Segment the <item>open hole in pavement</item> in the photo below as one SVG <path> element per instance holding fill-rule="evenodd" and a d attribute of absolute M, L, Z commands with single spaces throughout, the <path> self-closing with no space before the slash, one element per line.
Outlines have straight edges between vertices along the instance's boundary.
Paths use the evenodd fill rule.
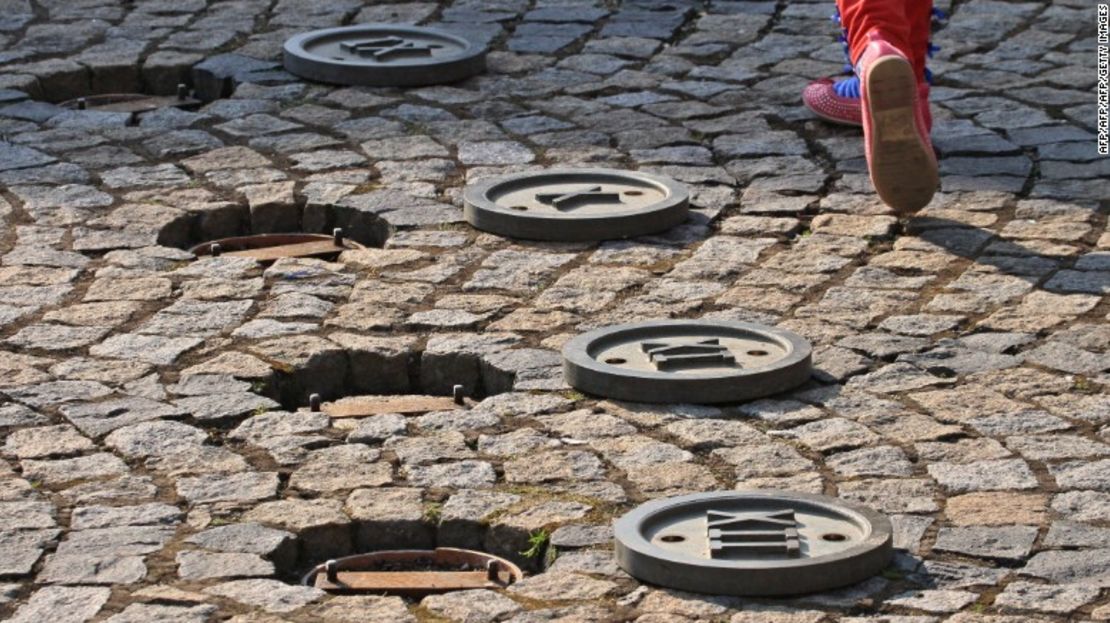
<path fill-rule="evenodd" d="M 397 517 L 313 527 L 296 531 L 294 538 L 283 541 L 268 557 L 274 564 L 277 577 L 289 584 L 306 584 L 326 589 L 328 561 L 337 561 L 341 572 L 336 579 L 356 590 L 337 590 L 333 592 L 368 592 L 418 596 L 445 590 L 421 591 L 419 586 L 431 578 L 397 578 L 383 577 L 358 580 L 343 574 L 342 570 L 365 572 L 413 572 L 417 574 L 433 572 L 449 574 L 437 580 L 442 588 L 450 590 L 505 587 L 521 579 L 521 572 L 534 573 L 542 571 L 543 557 L 525 557 L 518 550 L 490 551 L 480 541 L 482 537 L 507 545 L 516 541 L 512 536 L 491 534 L 500 529 L 449 520 L 439 527 L 427 520 L 413 520 L 399 514 Z M 468 559 L 495 559 L 496 580 L 490 577 L 488 563 L 462 559 L 457 555 L 443 562 L 431 553 L 446 551 L 461 552 Z M 411 553 L 404 561 L 392 561 L 400 552 Z M 482 577 L 449 577 L 474 572 Z M 408 590 L 396 585 L 406 583 L 414 590 Z M 402 590 L 386 590 L 391 586 Z M 382 494 L 391 495 L 387 488 Z"/>
<path fill-rule="evenodd" d="M 275 250 L 273 258 L 264 253 L 259 256 L 262 261 L 271 261 L 280 257 L 322 257 L 332 260 L 341 250 L 339 244 L 348 249 L 384 246 L 394 228 L 384 219 L 368 211 L 339 205 L 309 203 L 302 197 L 295 195 L 293 182 L 250 185 L 243 201 L 218 201 L 199 206 L 164 224 L 158 234 L 158 244 L 190 250 L 198 255 L 210 255 L 212 243 L 220 244 L 219 251 L 234 253 L 270 247 L 319 243 L 316 248 L 289 249 L 288 255 Z M 333 249 L 332 240 L 338 241 Z"/>
<path fill-rule="evenodd" d="M 513 517 L 534 505 L 536 495 L 548 500 L 548 492 L 507 492 L 488 489 L 496 479 L 494 466 L 478 458 L 458 430 L 498 429 L 503 421 L 497 395 L 516 396 L 514 403 L 526 398 L 510 393 L 519 380 L 521 360 L 502 352 L 482 353 L 460 347 L 449 335 L 407 342 L 407 337 L 332 334 L 328 342 L 292 336 L 275 341 L 277 350 L 262 353 L 273 369 L 265 391 L 301 418 L 326 416 L 328 427 L 340 431 L 347 444 L 328 445 L 317 459 L 300 465 L 289 475 L 288 488 L 305 493 L 304 499 L 288 496 L 248 513 L 242 520 L 283 527 L 296 535 L 284 553 L 272 556 L 279 578 L 295 584 L 314 566 L 331 559 L 374 551 L 447 547 L 482 551 L 505 558 L 527 570 L 535 571 L 543 567 L 545 546 L 535 547 L 533 525 L 493 517 Z M 314 493 L 350 489 L 339 500 L 316 498 Z M 476 404 L 491 397 L 493 404 Z M 309 397 L 319 393 L 319 403 Z"/>
<path fill-rule="evenodd" d="M 265 262 L 281 257 L 325 257 L 339 254 L 340 245 L 348 250 L 369 247 L 382 248 L 396 227 L 372 211 L 351 205 L 309 202 L 301 195 L 294 193 L 294 181 L 245 185 L 241 201 L 214 201 L 195 206 L 177 218 L 163 224 L 158 236 L 159 244 L 192 251 L 199 255 L 211 254 L 211 244 L 218 243 L 222 252 L 236 252 L 284 245 L 322 242 L 322 249 L 301 249 L 302 253 L 277 254 Z M 193 167 L 202 174 L 219 167 L 225 149 L 199 155 L 209 160 L 194 163 Z"/>
<path fill-rule="evenodd" d="M 542 568 L 547 540 L 543 527 L 585 515 L 595 503 L 580 501 L 595 493 L 514 485 L 548 480 L 503 480 L 496 454 L 478 450 L 477 434 L 499 434 L 515 427 L 512 413 L 539 412 L 569 406 L 570 400 L 555 393 L 529 394 L 529 390 L 559 387 L 562 361 L 553 351 L 518 347 L 518 338 L 508 334 L 364 332 L 339 329 L 325 335 L 285 335 L 250 344 L 245 350 L 266 364 L 266 372 L 253 376 L 255 391 L 277 401 L 281 408 L 269 416 L 264 410 L 242 415 L 226 438 L 270 471 L 282 470 L 285 485 L 233 520 L 278 527 L 294 535 L 283 553 L 271 556 L 278 577 L 296 584 L 311 567 L 330 559 L 383 550 L 451 547 L 490 552 L 531 571 Z M 275 280 L 314 268 L 305 263 L 270 267 Z M 331 405 L 355 405 L 345 418 L 331 412 Z M 311 412 L 311 395 L 320 395 L 320 413 Z M 454 387 L 461 386 L 463 405 L 455 403 Z M 580 459 L 592 465 L 597 459 L 583 455 Z M 284 434 L 287 425 L 302 433 Z"/>
<path fill-rule="evenodd" d="M 516 380 L 515 367 L 494 360 L 500 353 L 483 354 L 454 346 L 446 335 L 442 344 L 434 338 L 424 341 L 402 337 L 372 336 L 342 333 L 332 335 L 330 342 L 314 341 L 302 345 L 292 336 L 274 345 L 275 350 L 262 353 L 274 369 L 267 392 L 289 411 L 310 407 L 312 395 L 318 395 L 321 402 L 341 404 L 355 396 L 371 405 L 374 401 L 404 397 L 439 398 L 444 405 L 454 405 L 453 399 L 480 400 L 490 396 L 511 391 Z M 438 405 L 430 405 L 422 411 L 438 411 Z M 404 408 L 387 405 L 394 413 Z M 411 408 L 408 413 L 420 412 L 421 408 Z"/>

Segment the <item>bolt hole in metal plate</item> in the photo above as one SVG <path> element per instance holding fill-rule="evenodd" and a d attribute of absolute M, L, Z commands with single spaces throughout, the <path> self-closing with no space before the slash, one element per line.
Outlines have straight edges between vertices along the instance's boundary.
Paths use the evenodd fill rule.
<path fill-rule="evenodd" d="M 504 588 L 522 579 L 523 575 L 519 567 L 507 560 L 484 552 L 451 548 L 438 548 L 434 550 L 390 550 L 345 557 L 317 565 L 304 576 L 302 583 L 333 593 L 354 593 L 389 594 L 413 597 L 459 590 Z"/>
<path fill-rule="evenodd" d="M 517 174 L 483 180 L 468 186 L 464 193 L 464 217 L 475 228 L 513 238 L 561 241 L 584 241 L 625 238 L 660 232 L 686 221 L 690 194 L 684 186 L 671 179 L 640 172 L 590 168 L 586 169 L 555 169 L 542 172 Z"/>
<path fill-rule="evenodd" d="M 322 29 L 296 35 L 285 41 L 283 58 L 285 67 L 289 72 L 307 79 L 326 83 L 368 86 L 418 86 L 456 82 L 484 71 L 487 49 L 458 36 L 437 29 L 389 24 L 363 24 L 354 26 Z"/>
<path fill-rule="evenodd" d="M 620 518 L 614 526 L 616 559 L 621 568 L 638 579 L 660 586 L 703 593 L 744 596 L 777 596 L 817 592 L 849 585 L 875 575 L 889 564 L 893 551 L 892 525 L 887 517 L 868 508 L 822 495 L 772 491 L 707 492 L 647 502 Z"/>
<path fill-rule="evenodd" d="M 811 347 L 803 338 L 789 331 L 750 323 L 709 320 L 663 320 L 612 326 L 585 333 L 570 340 L 563 348 L 565 380 L 573 387 L 584 392 L 611 398 L 641 402 L 672 403 L 724 403 L 745 401 L 785 391 L 806 382 L 811 375 Z"/>
<path fill-rule="evenodd" d="M 283 233 L 281 234 L 261 234 L 221 239 L 200 244 L 189 250 L 198 257 L 216 254 L 233 257 L 248 257 L 264 263 L 272 262 L 282 258 L 329 257 L 336 256 L 346 250 L 365 249 L 363 245 L 346 238 L 339 238 L 338 243 L 336 235 Z"/>

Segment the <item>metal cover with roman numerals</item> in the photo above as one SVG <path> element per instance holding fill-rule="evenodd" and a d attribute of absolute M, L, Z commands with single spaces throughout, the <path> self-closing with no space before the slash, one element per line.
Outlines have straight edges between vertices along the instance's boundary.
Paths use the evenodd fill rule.
<path fill-rule="evenodd" d="M 468 186 L 464 194 L 464 216 L 471 225 L 479 229 L 514 238 L 561 241 L 584 241 L 626 238 L 660 232 L 686 221 L 690 196 L 685 187 L 671 179 L 642 172 L 592 168 L 588 169 L 555 169 L 539 172 L 523 173 L 483 180 Z"/>
<path fill-rule="evenodd" d="M 657 585 L 694 592 L 746 596 L 775 596 L 816 592 L 850 585 L 873 576 L 888 565 L 892 556 L 892 527 L 888 518 L 872 509 L 826 496 L 791 492 L 769 491 L 733 491 L 696 494 L 650 501 L 620 518 L 614 526 L 616 558 L 621 568 L 636 578 Z"/>
<path fill-rule="evenodd" d="M 290 72 L 307 79 L 336 84 L 371 86 L 419 86 L 457 82 L 485 70 L 486 48 L 450 33 L 430 28 L 387 24 L 362 24 L 354 26 L 322 29 L 296 35 L 285 41 L 283 53 L 284 66 Z"/>
<path fill-rule="evenodd" d="M 789 331 L 749 323 L 711 320 L 664 320 L 612 326 L 585 333 L 569 341 L 563 348 L 565 380 L 572 386 L 584 392 L 612 398 L 642 402 L 728 403 L 755 399 L 788 390 L 804 383 L 811 375 L 811 347 L 803 338 Z"/>

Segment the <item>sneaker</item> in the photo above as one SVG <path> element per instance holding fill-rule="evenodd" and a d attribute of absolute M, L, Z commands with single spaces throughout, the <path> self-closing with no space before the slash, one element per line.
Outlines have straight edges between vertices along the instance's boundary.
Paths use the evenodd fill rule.
<path fill-rule="evenodd" d="M 870 40 L 856 67 L 861 83 L 861 105 L 866 155 L 872 182 L 881 200 L 900 214 L 914 213 L 929 203 L 934 195 L 939 181 L 938 166 L 931 144 L 924 111 L 928 103 L 920 99 L 915 76 L 911 64 L 905 55 L 875 32 L 870 34 Z"/>
<path fill-rule="evenodd" d="M 862 125 L 862 117 L 859 92 L 859 80 L 855 76 L 835 83 L 832 78 L 826 78 L 810 83 L 803 91 L 802 98 L 805 105 L 809 110 L 819 117 L 830 122 L 845 125 L 858 126 Z"/>
<path fill-rule="evenodd" d="M 827 121 L 843 125 L 862 126 L 861 98 L 858 77 L 853 76 L 840 81 L 835 81 L 829 77 L 812 82 L 803 90 L 802 99 L 806 107 L 817 116 Z M 918 83 L 919 98 L 923 103 L 923 110 L 927 130 L 931 132 L 932 120 L 928 103 L 930 86 L 928 82 L 922 81 Z"/>

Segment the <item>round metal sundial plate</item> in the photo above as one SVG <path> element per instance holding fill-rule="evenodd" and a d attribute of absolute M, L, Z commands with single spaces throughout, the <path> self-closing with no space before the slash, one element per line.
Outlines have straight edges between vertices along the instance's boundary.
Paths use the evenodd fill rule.
<path fill-rule="evenodd" d="M 484 71 L 487 49 L 458 36 L 437 29 L 389 24 L 363 24 L 354 26 L 323 29 L 295 35 L 285 42 L 283 53 L 284 66 L 289 72 L 310 80 L 338 84 L 370 86 L 418 86 L 455 82 Z"/>
<path fill-rule="evenodd" d="M 804 339 L 792 332 L 750 323 L 712 320 L 666 320 L 611 326 L 586 333 L 569 340 L 563 350 L 565 380 L 573 387 L 587 393 L 630 401 L 668 403 L 722 403 L 749 400 L 785 391 L 804 383 L 811 375 L 811 347 Z"/>
<path fill-rule="evenodd" d="M 616 555 L 619 566 L 635 578 L 661 586 L 703 593 L 748 596 L 778 596 L 822 591 L 857 583 L 881 571 L 891 561 L 893 536 L 890 520 L 874 510 L 826 496 L 780 491 L 731 491 L 694 494 L 651 501 L 622 516 L 614 526 Z"/>
<path fill-rule="evenodd" d="M 640 172 L 592 168 L 588 169 L 557 169 L 536 173 L 524 173 L 489 179 L 468 186 L 464 194 L 464 216 L 474 228 L 510 237 L 537 240 L 580 241 L 625 238 L 660 232 L 686 221 L 689 195 L 685 187 L 671 179 Z"/>

